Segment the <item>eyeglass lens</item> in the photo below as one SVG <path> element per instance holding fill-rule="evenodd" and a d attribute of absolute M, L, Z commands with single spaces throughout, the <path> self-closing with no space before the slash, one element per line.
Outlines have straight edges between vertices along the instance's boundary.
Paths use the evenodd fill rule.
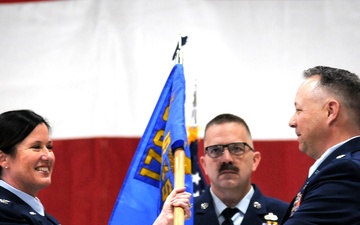
<path fill-rule="evenodd" d="M 245 146 L 248 144 L 241 142 L 237 143 L 232 143 L 225 145 L 215 145 L 206 147 L 206 151 L 210 157 L 215 158 L 220 156 L 224 153 L 225 147 L 227 147 L 230 153 L 233 155 L 239 156 L 245 153 Z M 249 145 L 250 149 L 252 148 Z"/>

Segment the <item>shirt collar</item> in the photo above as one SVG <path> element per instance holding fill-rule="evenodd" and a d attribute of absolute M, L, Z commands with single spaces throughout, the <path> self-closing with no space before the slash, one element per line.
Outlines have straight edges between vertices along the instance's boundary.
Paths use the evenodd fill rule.
<path fill-rule="evenodd" d="M 342 145 L 350 140 L 360 136 L 356 136 L 349 139 L 335 145 L 331 147 L 322 154 L 320 158 L 316 160 L 314 164 L 309 168 L 308 178 L 312 175 L 321 163 L 332 153 L 338 148 Z"/>
<path fill-rule="evenodd" d="M 250 203 L 250 201 L 254 193 L 254 189 L 252 185 L 251 186 L 251 187 L 247 194 L 244 197 L 244 198 L 239 201 L 235 207 L 239 209 L 243 214 L 245 214 Z M 210 192 L 212 196 L 214 202 L 214 206 L 217 216 L 220 217 L 222 211 L 227 207 L 213 192 L 210 187 Z"/>
<path fill-rule="evenodd" d="M 2 180 L 0 180 L 0 186 L 6 189 L 11 192 L 17 196 L 29 205 L 38 213 L 43 216 L 45 215 L 44 210 L 44 208 L 39 199 L 28 194 L 15 188 L 4 181 Z"/>

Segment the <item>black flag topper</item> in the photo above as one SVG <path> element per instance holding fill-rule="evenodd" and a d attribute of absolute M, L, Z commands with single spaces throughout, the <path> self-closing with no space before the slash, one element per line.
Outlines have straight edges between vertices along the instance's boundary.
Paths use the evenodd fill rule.
<path fill-rule="evenodd" d="M 173 55 L 172 60 L 174 60 L 175 59 L 177 54 L 177 50 L 180 50 L 179 45 L 179 43 L 177 43 L 177 45 Z M 187 36 L 183 37 L 181 37 L 181 43 L 183 47 L 186 43 L 187 41 Z"/>

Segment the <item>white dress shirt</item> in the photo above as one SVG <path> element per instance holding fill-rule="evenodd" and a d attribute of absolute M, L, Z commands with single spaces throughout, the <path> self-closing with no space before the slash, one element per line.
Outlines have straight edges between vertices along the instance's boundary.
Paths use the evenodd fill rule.
<path fill-rule="evenodd" d="M 240 212 L 235 214 L 232 218 L 234 225 L 240 225 L 242 221 L 250 203 L 250 201 L 254 193 L 254 190 L 252 186 L 251 187 L 251 188 L 247 194 L 244 197 L 235 207 L 239 209 Z M 221 214 L 223 210 L 227 208 L 227 207 L 213 192 L 210 187 L 210 192 L 212 196 L 214 202 L 214 206 L 216 214 L 218 218 L 220 225 L 225 219 Z"/>

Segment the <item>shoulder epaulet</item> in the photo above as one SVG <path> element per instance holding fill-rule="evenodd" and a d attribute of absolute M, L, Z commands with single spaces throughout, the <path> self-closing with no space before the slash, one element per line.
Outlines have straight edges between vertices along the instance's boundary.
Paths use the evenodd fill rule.
<path fill-rule="evenodd" d="M 5 199 L 0 199 L 0 203 L 4 204 L 8 204 L 11 202 L 9 200 Z"/>

